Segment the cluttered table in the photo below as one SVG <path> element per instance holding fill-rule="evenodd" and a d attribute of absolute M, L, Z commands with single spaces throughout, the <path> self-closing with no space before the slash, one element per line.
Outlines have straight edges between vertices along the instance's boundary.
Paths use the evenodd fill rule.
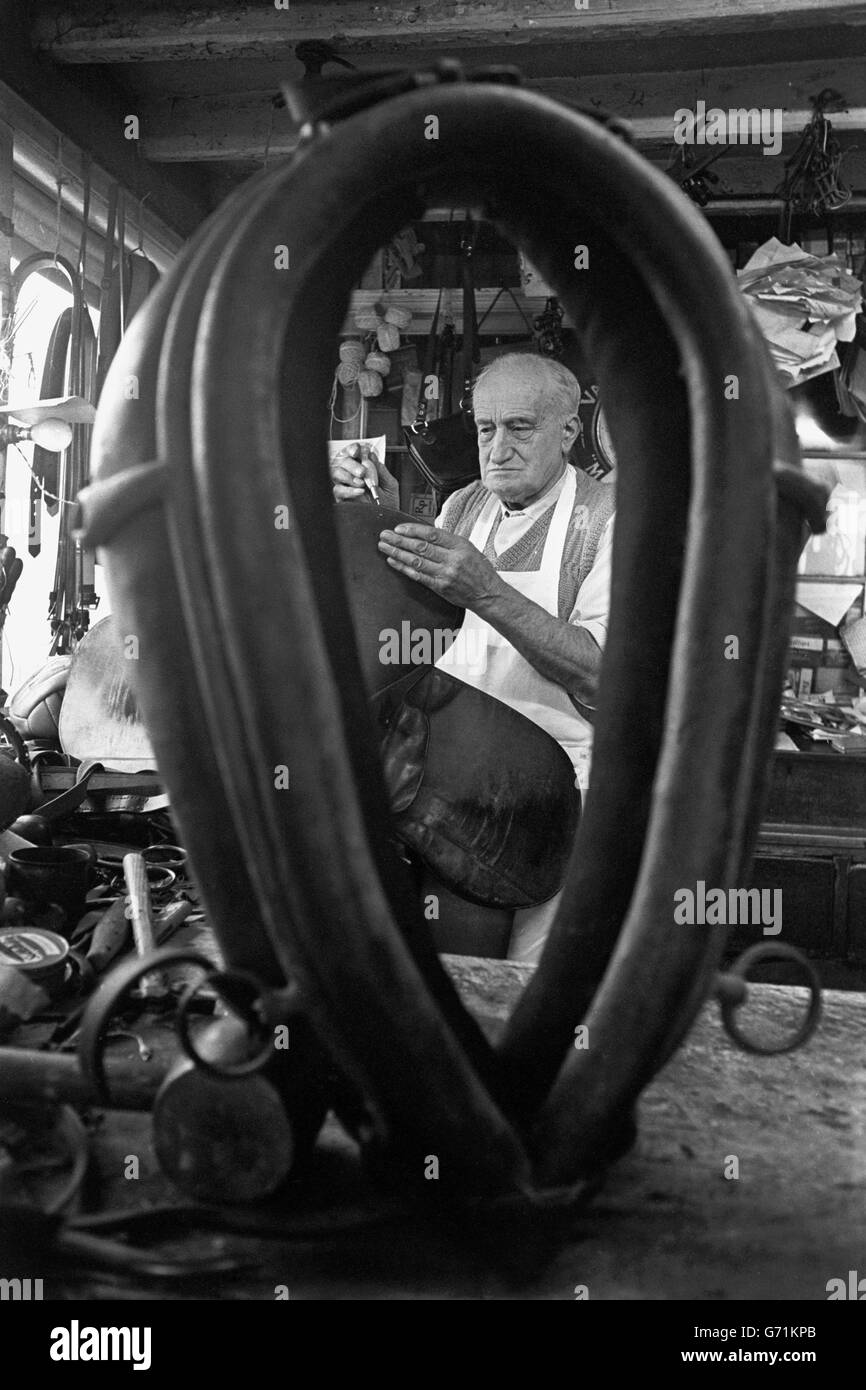
<path fill-rule="evenodd" d="M 533 1272 L 509 1270 L 466 1236 L 458 1221 L 451 1230 L 362 1179 L 354 1145 L 331 1115 L 305 1172 L 291 1178 L 280 1196 L 236 1214 L 230 1226 L 203 1228 L 190 1216 L 190 1203 L 164 1177 L 154 1152 L 152 1116 L 145 1111 L 83 1109 L 88 1168 L 65 1215 L 84 1222 L 78 1233 L 148 1250 L 158 1270 L 145 1275 L 94 1263 L 86 1245 L 66 1251 L 45 1279 L 45 1298 L 131 1299 L 491 1299 L 826 1299 L 828 1281 L 862 1265 L 866 1234 L 866 996 L 828 992 L 818 1032 L 803 1051 L 764 1058 L 738 1051 L 721 1027 L 716 1004 L 707 1004 L 686 1043 L 640 1098 L 638 1141 L 587 1202 L 561 1214 L 561 1243 Z M 533 968 L 509 962 L 447 957 L 447 965 L 465 1003 L 494 1038 Z M 177 1048 L 165 1018 L 143 1016 L 111 1045 L 109 1064 L 154 1090 Z M 43 1202 L 55 1176 L 31 1156 L 30 1172 L 14 1173 L 24 1111 L 5 1109 L 0 1141 L 6 1200 Z M 745 1007 L 751 1030 L 778 1030 L 804 1005 L 804 991 L 755 984 Z M 201 949 L 211 949 L 202 922 L 180 927 Z M 184 1262 L 184 1272 L 159 1275 L 159 1260 Z M 23 1241 L 32 1263 L 37 1245 L 30 1230 Z M 41 1249 L 38 1270 L 52 1267 Z M 46 1125 L 54 1108 L 42 1104 Z M 22 1039 L 36 1046 L 36 1032 Z"/>

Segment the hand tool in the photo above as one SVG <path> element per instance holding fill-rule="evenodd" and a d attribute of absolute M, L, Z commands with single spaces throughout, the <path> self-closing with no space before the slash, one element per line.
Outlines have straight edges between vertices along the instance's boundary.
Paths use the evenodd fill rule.
<path fill-rule="evenodd" d="M 81 1108 L 104 1103 L 82 1072 L 77 1056 L 15 1047 L 0 1048 L 0 1098 L 5 1103 L 52 1103 L 65 1102 Z M 114 1058 L 103 1064 L 114 1108 L 149 1111 L 166 1072 L 158 1066 L 143 1066 L 137 1061 Z"/>
<path fill-rule="evenodd" d="M 365 485 L 370 492 L 377 506 L 381 507 L 381 502 L 378 487 L 378 474 L 375 482 L 370 477 L 365 474 L 364 479 Z"/>
<path fill-rule="evenodd" d="M 170 1070 L 153 1102 L 154 1146 L 162 1171 L 185 1193 L 200 1200 L 234 1203 L 259 1200 L 273 1193 L 287 1178 L 295 1161 L 296 1144 L 292 1124 L 274 1083 L 260 1073 L 223 1079 L 196 1066 L 188 1057 L 181 1057 Z M 196 1047 L 206 1058 L 226 1064 L 242 1059 L 248 1053 L 248 1029 L 236 1018 L 230 1016 L 212 1022 L 196 1040 Z"/>
<path fill-rule="evenodd" d="M 132 852 L 123 857 L 123 869 L 129 900 L 129 908 L 136 951 L 142 959 L 156 949 L 156 942 L 146 862 L 140 853 Z M 142 996 L 151 999 L 165 999 L 167 988 L 163 977 L 155 972 L 152 976 L 146 976 L 141 980 L 139 988 Z"/>
<path fill-rule="evenodd" d="M 90 942 L 84 961 L 92 970 L 82 981 L 82 988 L 89 991 L 96 979 L 120 955 L 126 950 L 130 942 L 130 923 L 127 898 L 117 898 L 102 914 L 88 914 L 80 923 L 72 941 L 73 947 L 84 943 L 91 928 Z M 193 912 L 193 904 L 182 898 L 167 906 L 154 920 L 154 934 L 157 945 L 167 940 Z M 53 1031 L 50 1040 L 51 1046 L 56 1047 L 70 1043 L 77 1033 L 87 1005 L 82 1003 L 62 1020 Z"/>

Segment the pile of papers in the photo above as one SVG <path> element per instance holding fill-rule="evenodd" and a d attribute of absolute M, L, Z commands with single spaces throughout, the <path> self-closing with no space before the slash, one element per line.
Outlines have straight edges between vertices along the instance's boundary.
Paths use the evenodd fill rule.
<path fill-rule="evenodd" d="M 781 705 L 781 718 L 783 722 L 799 726 L 812 741 L 832 743 L 838 747 L 837 740 L 844 739 L 851 744 L 851 751 L 858 751 L 860 744 L 866 751 L 866 737 L 863 732 L 866 721 L 860 702 L 853 702 L 849 699 L 843 704 L 830 692 L 822 696 L 800 699 L 796 698 L 786 690 L 783 694 Z M 850 751 L 839 746 L 838 751 Z"/>
<path fill-rule="evenodd" d="M 856 329 L 856 317 L 862 307 L 862 283 L 848 271 L 842 258 L 836 254 L 820 257 L 809 254 L 797 245 L 787 246 L 774 237 L 759 248 L 738 276 L 740 287 L 749 302 L 778 369 L 786 377 L 785 385 L 791 387 L 839 366 L 835 343 L 853 341 Z"/>

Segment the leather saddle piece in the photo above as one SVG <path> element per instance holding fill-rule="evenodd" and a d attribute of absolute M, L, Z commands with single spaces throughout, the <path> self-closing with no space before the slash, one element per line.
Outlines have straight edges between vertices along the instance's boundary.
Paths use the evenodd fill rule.
<path fill-rule="evenodd" d="M 409 514 L 360 501 L 336 505 L 335 518 L 346 589 L 367 694 L 373 697 L 420 667 L 430 667 L 452 643 L 462 623 L 465 611 L 391 568 L 377 547 L 380 532 L 414 520 Z"/>
<path fill-rule="evenodd" d="M 515 909 L 536 905 L 553 897 L 563 883 L 582 805 L 571 762 L 562 748 L 540 727 L 505 704 L 440 669 L 423 671 L 412 684 L 387 693 L 373 703 L 382 736 L 381 753 L 395 832 L 452 891 L 485 906 Z"/>
<path fill-rule="evenodd" d="M 53 740 L 58 737 L 60 712 L 72 659 L 69 655 L 52 656 L 16 690 L 9 702 L 9 717 L 23 738 Z"/>
<path fill-rule="evenodd" d="M 130 772 L 156 769 L 155 755 L 126 674 L 128 663 L 116 620 L 110 615 L 94 625 L 80 641 L 73 655 L 60 714 L 59 733 L 63 752 L 81 761 L 97 758 L 104 768 Z"/>

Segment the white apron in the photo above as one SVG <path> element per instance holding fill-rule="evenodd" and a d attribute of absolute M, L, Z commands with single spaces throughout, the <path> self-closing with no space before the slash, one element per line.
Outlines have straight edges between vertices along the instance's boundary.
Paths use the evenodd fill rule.
<path fill-rule="evenodd" d="M 436 663 L 439 668 L 511 706 L 545 730 L 564 748 L 574 766 L 576 783 L 583 793 L 587 788 L 592 734 L 591 726 L 580 716 L 562 687 L 538 673 L 499 632 L 469 609 L 455 641 Z M 576 479 L 573 468 L 568 467 L 547 535 L 538 571 L 499 571 L 502 579 L 553 616 L 558 616 L 559 583 L 565 541 L 576 494 Z M 500 501 L 492 494 L 479 516 L 468 539 L 482 554 L 499 511 Z"/>

